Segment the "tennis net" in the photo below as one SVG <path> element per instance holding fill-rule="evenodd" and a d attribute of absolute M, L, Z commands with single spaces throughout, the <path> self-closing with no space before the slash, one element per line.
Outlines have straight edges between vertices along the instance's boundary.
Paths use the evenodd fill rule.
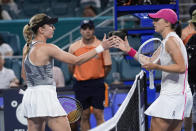
<path fill-rule="evenodd" d="M 114 116 L 110 119 L 104 123 L 90 130 L 91 131 L 145 131 L 145 123 L 144 110 L 145 106 L 144 101 L 144 92 L 146 88 L 146 75 L 144 71 L 141 71 L 136 77 L 132 86 L 125 99 Z"/>

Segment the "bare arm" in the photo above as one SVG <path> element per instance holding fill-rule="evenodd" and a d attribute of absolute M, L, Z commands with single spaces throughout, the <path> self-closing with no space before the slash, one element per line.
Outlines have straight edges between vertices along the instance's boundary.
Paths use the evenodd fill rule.
<path fill-rule="evenodd" d="M 104 74 L 106 78 L 107 76 L 111 70 L 112 65 L 111 67 L 112 63 L 111 56 L 109 50 L 107 50 L 103 52 L 104 66 Z"/>
<path fill-rule="evenodd" d="M 18 87 L 19 84 L 19 80 L 16 78 L 15 78 L 11 81 L 10 86 L 11 87 Z"/>
<path fill-rule="evenodd" d="M 73 75 L 74 73 L 75 65 L 69 64 L 68 63 L 68 68 L 70 73 Z M 68 52 L 72 54 L 73 54 L 72 47 L 71 45 Z"/>
<path fill-rule="evenodd" d="M 75 66 L 70 64 L 68 66 L 69 71 L 73 76 L 74 72 Z"/>
<path fill-rule="evenodd" d="M 105 77 L 107 77 L 107 76 L 111 70 L 112 66 L 110 65 L 106 65 L 108 66 L 104 66 Z"/>
<path fill-rule="evenodd" d="M 49 56 L 53 57 L 59 60 L 60 61 L 70 64 L 77 65 L 79 65 L 89 60 L 95 56 L 97 55 L 96 49 L 92 49 L 92 50 L 79 56 L 76 56 L 70 53 L 66 52 L 62 50 L 56 46 L 52 44 L 48 44 L 46 49 Z M 102 42 L 102 47 L 105 49 L 107 49 L 111 47 L 113 43 L 112 38 L 112 37 L 107 40 L 106 41 L 106 36 L 104 36 L 104 38 Z"/>
<path fill-rule="evenodd" d="M 76 65 L 79 65 L 87 61 L 92 58 L 97 54 L 95 50 L 94 49 L 86 53 L 79 56 L 76 56 L 70 53 L 66 52 L 62 50 L 58 47 L 57 46 L 52 44 L 48 44 L 47 48 L 48 52 L 48 55 L 55 58 L 56 59 L 65 63 Z"/>
<path fill-rule="evenodd" d="M 142 54 L 139 54 L 140 55 L 139 60 L 139 61 L 142 65 L 147 64 L 153 62 L 154 63 L 156 63 L 154 62 L 159 63 L 159 59 L 158 61 L 155 61 L 159 56 L 161 52 L 162 46 L 161 46 L 156 50 L 155 51 L 151 57 L 146 56 Z M 138 53 L 135 55 L 138 57 Z"/>
<path fill-rule="evenodd" d="M 120 38 L 121 37 L 115 36 L 115 43 L 114 47 L 117 48 L 118 48 L 124 52 L 128 54 L 128 53 L 131 49 L 132 48 L 129 44 L 127 37 L 125 37 L 125 41 Z M 150 62 L 150 58 L 141 54 L 136 53 L 134 57 L 133 58 L 138 61 L 139 61 L 138 58 L 139 58 L 138 56 L 139 54 L 141 59 L 140 60 L 141 64 L 148 63 Z"/>
<path fill-rule="evenodd" d="M 24 58 L 25 60 L 24 52 L 26 48 L 26 44 L 23 49 L 23 55 L 22 60 L 22 64 L 21 77 L 22 77 L 25 82 L 26 80 L 26 76 L 24 66 Z"/>

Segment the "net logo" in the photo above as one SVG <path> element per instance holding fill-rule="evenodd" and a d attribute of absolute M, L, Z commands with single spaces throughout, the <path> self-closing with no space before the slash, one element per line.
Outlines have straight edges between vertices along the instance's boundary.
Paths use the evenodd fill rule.
<path fill-rule="evenodd" d="M 14 108 L 17 107 L 18 103 L 16 100 L 14 100 L 11 102 L 11 106 Z"/>
<path fill-rule="evenodd" d="M 11 103 L 11 106 L 14 108 L 16 108 L 16 117 L 18 121 L 22 124 L 26 126 L 27 124 L 27 119 L 23 116 L 22 109 L 22 105 L 21 104 L 17 104 L 19 103 L 15 100 L 14 99 Z M 24 131 L 24 129 L 16 129 L 13 131 Z"/>

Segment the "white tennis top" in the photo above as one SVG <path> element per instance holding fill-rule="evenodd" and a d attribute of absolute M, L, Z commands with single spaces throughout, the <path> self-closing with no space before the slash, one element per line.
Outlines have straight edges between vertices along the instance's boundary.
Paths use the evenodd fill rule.
<path fill-rule="evenodd" d="M 181 49 L 182 54 L 184 58 L 186 66 L 187 67 L 186 72 L 181 74 L 179 73 L 174 73 L 162 71 L 161 91 L 160 93 L 162 94 L 173 95 L 177 94 L 175 95 L 183 94 L 190 91 L 189 85 L 188 82 L 188 73 L 187 69 L 188 69 L 188 65 L 187 54 L 186 49 L 182 41 L 179 37 L 175 32 L 170 32 L 162 42 L 163 42 L 163 48 L 164 46 L 162 57 L 161 56 L 160 61 L 161 65 L 169 65 L 174 63 L 169 53 L 166 51 L 165 46 L 166 42 L 170 36 L 174 36 L 179 42 Z"/>

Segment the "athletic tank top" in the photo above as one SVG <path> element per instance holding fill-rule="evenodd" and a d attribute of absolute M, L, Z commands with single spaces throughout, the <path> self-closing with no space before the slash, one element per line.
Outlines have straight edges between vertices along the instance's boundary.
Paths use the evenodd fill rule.
<path fill-rule="evenodd" d="M 55 85 L 55 82 L 53 78 L 53 70 L 52 72 L 53 64 L 53 59 L 50 60 L 49 64 L 41 66 L 37 66 L 33 64 L 30 60 L 29 55 L 32 48 L 37 42 L 32 42 L 32 44 L 30 44 L 30 48 L 28 53 L 24 61 L 24 66 L 26 73 L 26 78 L 27 86 L 29 87 L 41 85 Z"/>
<path fill-rule="evenodd" d="M 189 91 L 191 91 L 190 90 L 187 77 L 187 71 L 188 65 L 187 54 L 186 49 L 182 41 L 175 32 L 170 32 L 163 41 L 163 48 L 164 46 L 162 57 L 161 56 L 160 61 L 161 65 L 170 65 L 174 63 L 169 53 L 166 51 L 165 46 L 166 43 L 169 37 L 172 36 L 176 38 L 179 42 L 181 51 L 186 65 L 186 69 L 185 73 L 179 74 L 181 73 L 174 73 L 162 71 L 161 89 L 161 94 L 166 94 L 170 95 L 177 94 L 183 94 Z"/>

